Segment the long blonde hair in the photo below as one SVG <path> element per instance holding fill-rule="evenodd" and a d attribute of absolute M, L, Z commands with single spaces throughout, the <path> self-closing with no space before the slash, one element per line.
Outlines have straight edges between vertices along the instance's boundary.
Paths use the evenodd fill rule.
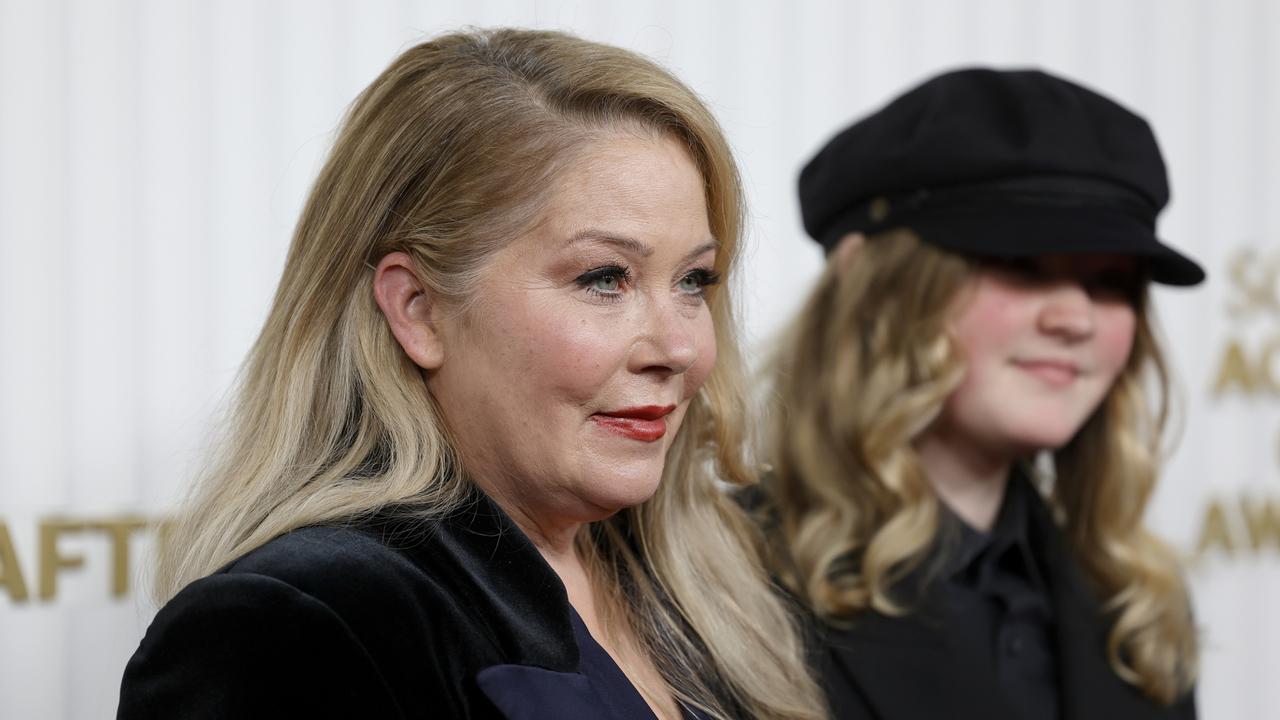
<path fill-rule="evenodd" d="M 963 360 L 947 332 L 951 307 L 972 279 L 976 267 L 970 259 L 924 243 L 911 231 L 899 228 L 868 239 L 847 263 L 832 261 L 770 365 L 770 480 L 789 557 L 782 564 L 784 580 L 810 602 L 819 616 L 838 623 L 870 609 L 892 615 L 909 611 L 893 594 L 895 584 L 924 564 L 939 534 L 939 504 L 912 444 L 932 423 L 964 375 Z M 1198 655 L 1187 590 L 1173 552 L 1143 527 L 1143 513 L 1155 483 L 1168 388 L 1166 368 L 1153 333 L 1145 295 L 1137 301 L 1135 343 L 1125 368 L 1100 406 L 1070 443 L 1055 453 L 1051 504 L 1063 519 L 1066 538 L 1113 622 L 1107 643 L 1110 663 L 1120 676 L 1160 702 L 1171 703 L 1194 683 Z"/>
<path fill-rule="evenodd" d="M 322 523 L 345 522 L 396 504 L 436 518 L 459 508 L 470 487 L 422 374 L 395 341 L 371 294 L 372 265 L 392 250 L 411 254 L 422 282 L 440 297 L 464 304 L 486 259 L 535 223 L 560 172 L 601 134 L 635 127 L 678 139 L 705 178 L 709 224 L 720 243 L 716 270 L 727 274 L 736 261 L 743 211 L 738 174 L 717 123 L 693 93 L 664 70 L 635 54 L 554 32 L 498 30 L 448 34 L 407 50 L 364 91 L 352 107 L 300 218 L 268 319 L 242 371 L 222 444 L 173 528 L 158 563 L 156 593 L 163 602 L 191 581 L 292 529 Z M 655 498 L 583 532 L 581 539 L 601 576 L 611 580 L 627 617 L 677 698 L 714 716 L 820 717 L 821 697 L 805 671 L 797 633 L 751 548 L 741 512 L 717 489 L 717 480 L 744 484 L 741 371 L 729 291 L 722 287 L 708 297 L 717 333 L 718 364 L 689 409 L 671 451 Z"/>

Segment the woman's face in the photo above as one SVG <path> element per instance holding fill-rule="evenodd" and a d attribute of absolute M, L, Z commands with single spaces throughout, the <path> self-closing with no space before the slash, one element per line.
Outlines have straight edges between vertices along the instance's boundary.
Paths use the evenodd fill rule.
<path fill-rule="evenodd" d="M 937 426 L 945 434 L 1013 458 L 1034 450 L 1058 448 L 1070 440 L 1103 399 L 1128 361 L 1135 330 L 1134 299 L 1143 282 L 1137 262 L 1121 256 L 1087 255 L 1079 256 L 1053 256 L 984 264 L 953 310 L 952 332 L 966 361 L 966 373 L 960 385 L 947 400 Z"/>
<path fill-rule="evenodd" d="M 444 343 L 444 363 L 429 376 L 429 388 L 439 403 L 464 463 L 477 483 L 510 509 L 532 521 L 593 521 L 648 499 L 657 488 L 669 449 L 691 400 L 707 378 L 716 358 L 715 328 L 703 294 L 715 278 L 716 243 L 709 227 L 702 177 L 683 148 L 673 140 L 620 133 L 600 141 L 562 175 L 540 222 L 490 260 L 463 315 L 447 314 L 438 326 Z"/>

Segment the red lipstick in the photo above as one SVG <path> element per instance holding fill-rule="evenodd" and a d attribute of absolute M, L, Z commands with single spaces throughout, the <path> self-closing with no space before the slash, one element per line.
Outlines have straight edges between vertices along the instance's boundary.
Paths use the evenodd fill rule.
<path fill-rule="evenodd" d="M 666 432 L 665 416 L 674 411 L 676 405 L 664 406 L 638 406 L 597 413 L 591 416 L 592 420 L 605 429 L 628 438 L 645 442 L 653 442 L 662 438 Z"/>

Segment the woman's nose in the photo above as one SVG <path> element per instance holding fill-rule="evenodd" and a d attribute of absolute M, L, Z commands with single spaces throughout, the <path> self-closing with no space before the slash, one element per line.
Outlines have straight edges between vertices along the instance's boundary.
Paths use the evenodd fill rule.
<path fill-rule="evenodd" d="M 1077 341 L 1089 338 L 1095 331 L 1095 310 L 1091 296 L 1081 283 L 1074 281 L 1061 281 L 1046 289 L 1046 297 L 1038 318 L 1039 329 L 1043 332 L 1061 337 L 1069 341 Z"/>
<path fill-rule="evenodd" d="M 645 317 L 641 325 L 643 331 L 634 344 L 630 360 L 631 369 L 636 372 L 660 372 L 673 375 L 685 372 L 697 361 L 699 352 L 692 326 L 693 320 L 683 314 L 677 305 L 679 301 L 664 299 L 646 303 L 644 309 Z"/>

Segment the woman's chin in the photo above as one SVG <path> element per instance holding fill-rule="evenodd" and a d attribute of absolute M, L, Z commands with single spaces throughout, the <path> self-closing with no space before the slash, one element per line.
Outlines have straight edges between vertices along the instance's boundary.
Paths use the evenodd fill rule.
<path fill-rule="evenodd" d="M 656 493 L 660 484 L 661 477 L 615 477 L 583 490 L 579 497 L 588 507 L 598 510 L 601 516 L 593 520 L 601 520 L 627 509 L 641 504 L 651 499 Z"/>

